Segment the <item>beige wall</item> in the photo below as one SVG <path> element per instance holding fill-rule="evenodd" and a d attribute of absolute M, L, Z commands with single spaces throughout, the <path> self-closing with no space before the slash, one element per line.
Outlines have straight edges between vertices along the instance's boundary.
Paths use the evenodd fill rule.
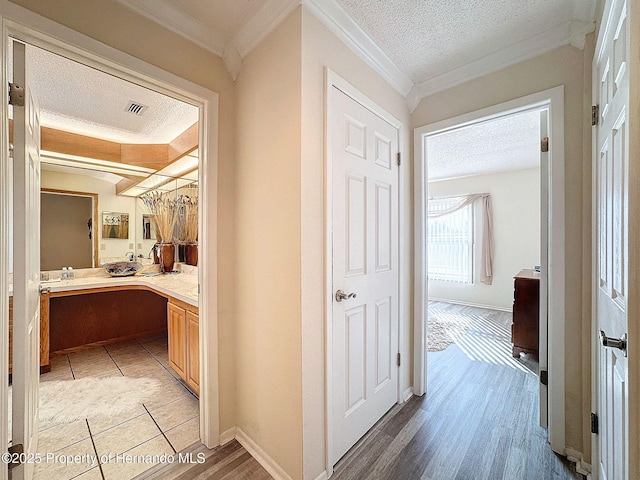
<path fill-rule="evenodd" d="M 237 240 L 236 283 L 236 414 L 237 426 L 252 439 L 294 479 L 302 478 L 301 292 L 300 285 L 301 268 L 300 211 L 301 194 L 300 173 L 301 139 L 301 9 L 298 8 L 246 57 L 236 82 L 237 94 L 237 119 L 236 236 Z"/>
<path fill-rule="evenodd" d="M 582 372 L 590 370 L 590 360 L 589 345 L 575 340 L 580 333 L 590 331 L 590 291 L 583 286 L 583 279 L 589 277 L 591 272 L 590 247 L 583 240 L 584 231 L 590 231 L 590 205 L 585 205 L 590 192 L 591 184 L 590 172 L 591 154 L 588 141 L 591 131 L 586 122 L 588 115 L 585 98 L 590 98 L 589 76 L 584 73 L 590 70 L 591 61 L 590 50 L 583 51 L 570 46 L 564 46 L 535 58 L 427 97 L 422 100 L 412 115 L 412 126 L 418 127 L 504 102 L 564 84 L 565 104 L 565 209 L 566 234 L 565 253 L 566 275 L 565 288 L 566 296 L 565 317 L 566 445 L 585 454 L 586 461 L 590 460 L 590 434 L 586 428 L 585 420 L 590 412 L 585 408 L 590 392 L 589 378 Z"/>
<path fill-rule="evenodd" d="M 400 145 L 406 155 L 401 170 L 401 291 L 403 295 L 401 317 L 401 349 L 404 359 L 411 359 L 411 341 L 412 261 L 410 257 L 412 243 L 411 184 L 411 162 L 409 158 L 409 114 L 405 100 L 308 11 L 303 8 L 302 19 L 302 155 L 301 178 L 303 195 L 301 200 L 302 218 L 301 230 L 302 250 L 302 360 L 304 444 L 304 478 L 315 479 L 325 468 L 325 445 L 324 435 L 325 413 L 324 398 L 325 380 L 325 342 L 324 225 L 324 109 L 325 67 L 328 67 L 406 125 L 401 133 Z M 403 392 L 412 385 L 409 360 L 401 369 L 400 386 Z"/>
<path fill-rule="evenodd" d="M 234 85 L 220 58 L 131 10 L 114 0 L 57 0 L 53 2 L 44 2 L 40 0 L 12 0 L 12 2 L 110 46 L 218 93 L 219 97 L 218 194 L 218 212 L 208 212 L 212 215 L 217 214 L 218 226 L 218 288 L 219 360 L 220 430 L 224 431 L 235 425 L 233 341 L 234 293 L 234 196 L 235 102 Z"/>
<path fill-rule="evenodd" d="M 474 284 L 466 284 L 429 280 L 429 298 L 434 298 L 488 306 L 511 311 L 513 303 L 513 276 L 524 268 L 532 268 L 540 263 L 540 168 L 529 169 L 475 176 L 428 183 L 428 197 L 442 197 L 475 193 L 491 193 L 494 245 L 493 280 L 491 286 L 480 282 L 482 219 L 480 202 L 476 202 L 475 215 L 476 240 L 474 247 Z"/>

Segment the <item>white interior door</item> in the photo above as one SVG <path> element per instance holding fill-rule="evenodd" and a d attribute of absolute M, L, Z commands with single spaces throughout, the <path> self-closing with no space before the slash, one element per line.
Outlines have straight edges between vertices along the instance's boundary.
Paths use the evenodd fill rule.
<path fill-rule="evenodd" d="M 541 148 L 540 159 L 540 267 L 541 265 L 539 292 L 539 347 L 538 351 L 539 363 L 539 371 L 548 372 L 548 304 L 549 248 L 549 161 L 549 145 L 548 110 L 544 109 L 540 111 L 540 129 L 541 147 L 546 144 L 547 148 Z M 548 387 L 540 380 L 539 385 L 540 417 L 540 425 L 546 428 L 548 424 Z"/>
<path fill-rule="evenodd" d="M 13 41 L 13 83 L 24 87 L 24 106 L 14 106 L 13 213 L 14 251 L 13 286 L 14 308 L 13 343 L 13 362 L 12 439 L 14 445 L 22 444 L 25 453 L 35 452 L 37 447 L 38 427 L 39 334 L 40 318 L 39 304 L 40 270 L 39 252 L 40 240 L 40 213 L 39 209 L 40 187 L 40 133 L 38 109 L 29 89 L 29 80 L 25 59 L 26 45 Z M 33 463 L 27 463 L 12 470 L 12 479 L 30 479 L 33 475 Z"/>
<path fill-rule="evenodd" d="M 398 348 L 398 168 L 396 160 L 399 134 L 397 129 L 333 86 L 334 96 L 331 137 L 333 206 L 332 217 L 333 280 L 332 343 L 332 409 L 333 428 L 331 457 L 334 463 L 352 446 L 398 401 L 398 370 L 396 359 Z M 344 299 L 335 296 L 339 291 L 344 292 Z"/>
<path fill-rule="evenodd" d="M 593 65 L 594 103 L 599 104 L 598 125 L 595 130 L 594 169 L 593 175 L 596 180 L 595 207 L 597 214 L 597 237 L 596 242 L 597 276 L 594 288 L 597 330 L 605 335 L 593 340 L 598 353 L 599 441 L 599 479 L 620 480 L 629 478 L 628 392 L 626 346 L 609 339 L 623 339 L 628 330 L 628 252 L 629 188 L 634 188 L 629 182 L 629 132 L 628 128 L 629 96 L 629 24 L 627 20 L 628 6 L 626 0 L 607 0 Z"/>

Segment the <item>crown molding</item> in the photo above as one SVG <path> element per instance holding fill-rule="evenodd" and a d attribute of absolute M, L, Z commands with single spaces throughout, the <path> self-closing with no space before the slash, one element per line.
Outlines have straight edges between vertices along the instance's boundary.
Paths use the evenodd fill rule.
<path fill-rule="evenodd" d="M 361 58 L 366 63 L 385 79 L 390 85 L 404 97 L 408 95 L 413 86 L 412 80 L 399 69 L 396 65 L 342 7 L 336 0 L 302 0 L 302 4 Z"/>
<path fill-rule="evenodd" d="M 205 49 L 221 57 L 227 42 L 226 38 L 209 28 L 193 17 L 163 0 L 115 0 L 128 8 L 148 18 Z"/>
<path fill-rule="evenodd" d="M 286 18 L 301 2 L 300 0 L 267 0 L 258 12 L 251 17 L 242 27 L 233 38 L 232 42 L 235 48 L 243 59 Z"/>
<path fill-rule="evenodd" d="M 521 62 L 530 59 L 567 44 L 584 47 L 584 37 L 595 29 L 595 23 L 566 22 L 547 31 L 511 45 L 505 48 L 464 65 L 416 84 L 407 97 L 407 103 L 412 113 L 423 98 L 473 79 L 481 77 Z"/>

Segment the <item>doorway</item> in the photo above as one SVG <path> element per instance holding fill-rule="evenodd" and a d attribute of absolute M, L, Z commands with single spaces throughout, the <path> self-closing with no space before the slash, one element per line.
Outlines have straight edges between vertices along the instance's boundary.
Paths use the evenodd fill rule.
<path fill-rule="evenodd" d="M 64 265 L 72 265 L 76 268 L 95 268 L 95 258 L 97 250 L 97 237 L 93 232 L 93 224 L 97 221 L 98 213 L 98 194 L 83 192 L 58 192 L 41 188 L 41 237 L 48 238 L 58 238 L 65 235 L 69 240 L 59 248 L 46 248 L 53 243 L 41 243 L 40 269 L 45 271 L 57 269 Z"/>
<path fill-rule="evenodd" d="M 551 142 L 549 155 L 554 161 L 549 163 L 548 183 L 550 203 L 548 221 L 542 220 L 542 225 L 548 224 L 548 249 L 541 248 L 541 253 L 548 252 L 549 258 L 540 262 L 547 266 L 548 282 L 546 289 L 542 286 L 548 293 L 548 308 L 540 310 L 548 310 L 548 323 L 540 322 L 540 369 L 549 372 L 548 412 L 544 408 L 547 396 L 545 387 L 541 388 L 541 423 L 547 421 L 549 425 L 549 440 L 555 452 L 564 453 L 564 332 L 563 322 L 564 302 L 564 263 L 563 246 L 564 240 L 563 161 L 563 87 L 553 89 L 475 112 L 416 129 L 414 133 L 415 138 L 416 224 L 415 330 L 414 387 L 415 393 L 419 395 L 426 393 L 427 383 L 426 367 L 427 363 L 426 322 L 428 315 L 428 286 L 427 281 L 428 261 L 427 242 L 428 234 L 427 223 L 429 190 L 428 183 L 428 142 L 430 137 L 453 130 L 531 110 L 548 110 Z M 553 265 L 554 269 L 549 269 L 548 265 Z M 548 324 L 548 333 L 544 327 Z"/>
<path fill-rule="evenodd" d="M 202 160 L 200 178 L 206 178 L 207 187 L 199 198 L 208 208 L 215 208 L 216 156 L 214 145 L 217 113 L 217 95 L 204 89 L 126 55 L 115 52 L 101 44 L 49 21 L 43 21 L 39 28 L 40 32 L 55 32 L 56 39 L 41 33 L 36 34 L 29 26 L 30 15 L 23 16 L 19 10 L 12 22 L 3 17 L 4 30 L 9 35 L 3 37 L 3 46 L 7 45 L 11 36 L 16 36 L 30 43 L 100 69 L 104 71 L 190 103 L 199 109 L 199 125 L 196 129 L 201 139 L 199 156 Z M 200 214 L 200 227 L 199 240 L 212 248 L 201 252 L 199 279 L 194 291 L 198 291 L 197 284 L 214 300 L 203 300 L 200 311 L 208 321 L 199 323 L 201 369 L 209 374 L 202 378 L 200 403 L 206 413 L 203 417 L 200 427 L 200 437 L 206 445 L 213 446 L 219 443 L 217 388 L 217 356 L 209 353 L 217 344 L 217 328 L 215 308 L 208 308 L 215 303 L 216 282 L 207 281 L 207 275 L 203 273 L 209 263 L 215 264 L 215 220 L 207 220 L 207 215 Z M 3 217 L 3 223 L 0 262 L 3 270 L 2 281 L 4 287 L 7 283 L 8 255 L 6 239 L 8 235 L 7 218 Z M 2 325 L 6 331 L 7 322 L 6 309 L 2 313 Z M 8 197 L 2 195 L 2 212 L 6 211 Z M 6 105 L 3 109 L 3 125 L 7 124 L 8 115 Z M 2 175 L 2 192 L 6 192 L 6 176 Z M 9 151 L 7 139 L 3 138 L 4 151 Z M 1 390 L 5 399 L 6 385 Z M 4 156 L 2 165 L 8 165 Z"/>

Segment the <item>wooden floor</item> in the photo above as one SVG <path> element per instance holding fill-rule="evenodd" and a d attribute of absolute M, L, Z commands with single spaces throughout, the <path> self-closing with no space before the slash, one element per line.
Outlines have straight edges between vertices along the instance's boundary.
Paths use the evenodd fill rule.
<path fill-rule="evenodd" d="M 506 313 L 430 302 L 429 315 L 459 316 L 466 326 L 463 332 L 456 331 L 455 343 L 443 351 L 428 354 L 428 393 L 422 397 L 414 397 L 405 404 L 395 406 L 337 464 L 331 480 L 501 480 L 583 479 L 567 461 L 553 453 L 546 440 L 546 431 L 538 426 L 538 392 L 537 363 L 534 358 L 512 359 L 508 332 L 511 316 Z M 156 467 L 135 478 L 142 479 L 236 479 L 265 480 L 271 477 L 236 440 L 210 451 L 200 444 L 189 447 L 195 460 L 200 453 L 206 456 L 204 464 L 178 464 Z"/>
<path fill-rule="evenodd" d="M 537 369 L 531 358 L 524 361 L 514 360 L 510 354 L 510 345 L 504 337 L 505 316 L 501 313 L 468 307 L 459 307 L 442 304 L 429 304 L 430 313 L 442 311 L 472 318 L 471 327 L 443 352 L 428 353 L 428 393 L 422 397 L 414 397 L 404 405 L 394 407 L 337 465 L 332 480 L 358 479 L 503 480 L 584 479 L 568 463 L 552 452 L 546 440 L 546 431 L 538 426 L 538 377 L 531 371 Z"/>
<path fill-rule="evenodd" d="M 169 479 L 184 480 L 237 480 L 268 480 L 272 478 L 268 473 L 235 439 L 234 440 L 224 445 L 211 450 L 200 444 L 195 444 L 181 453 L 191 453 L 192 463 L 176 463 L 165 466 L 157 466 L 136 477 L 137 480 L 148 479 L 165 480 Z M 204 458 L 204 462 L 198 463 L 199 458 Z"/>

